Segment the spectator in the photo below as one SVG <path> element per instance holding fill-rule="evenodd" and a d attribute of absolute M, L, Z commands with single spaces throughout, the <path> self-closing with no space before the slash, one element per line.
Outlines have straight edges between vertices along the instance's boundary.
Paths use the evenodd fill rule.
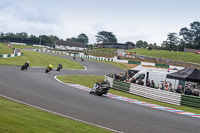
<path fill-rule="evenodd" d="M 199 96 L 199 92 L 198 89 L 194 89 L 193 95 L 195 96 Z"/>
<path fill-rule="evenodd" d="M 185 91 L 184 94 L 187 95 L 192 95 L 192 89 L 191 91 L 190 86 L 187 86 Z"/>
<path fill-rule="evenodd" d="M 150 87 L 151 84 L 149 79 L 146 84 L 147 87 Z"/>
<path fill-rule="evenodd" d="M 156 86 L 153 80 L 152 80 L 150 85 L 151 85 L 152 88 L 156 88 Z"/>
<path fill-rule="evenodd" d="M 142 85 L 144 85 L 144 83 L 141 78 L 140 78 L 137 84 Z"/>
<path fill-rule="evenodd" d="M 129 81 L 132 83 L 136 83 L 136 79 L 134 78 L 133 78 Z"/>
<path fill-rule="evenodd" d="M 174 87 L 173 89 L 171 82 L 169 85 L 169 90 L 170 92 L 174 92 Z"/>
<path fill-rule="evenodd" d="M 169 91 L 168 86 L 169 85 L 165 84 L 164 91 Z"/>
<path fill-rule="evenodd" d="M 159 89 L 164 90 L 165 86 L 164 87 L 164 83 L 161 83 L 161 88 Z"/>
<path fill-rule="evenodd" d="M 179 85 L 175 93 L 179 93 L 182 94 L 183 92 L 182 85 Z"/>

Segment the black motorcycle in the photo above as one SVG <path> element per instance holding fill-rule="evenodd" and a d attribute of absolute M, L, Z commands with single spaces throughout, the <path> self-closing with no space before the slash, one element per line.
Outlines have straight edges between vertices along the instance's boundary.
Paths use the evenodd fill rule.
<path fill-rule="evenodd" d="M 62 66 L 60 64 L 57 69 L 57 71 L 61 70 L 62 68 Z"/>
<path fill-rule="evenodd" d="M 84 61 L 82 57 L 81 60 L 82 61 Z"/>
<path fill-rule="evenodd" d="M 27 69 L 25 65 L 24 64 L 21 68 L 21 70 Z"/>
<path fill-rule="evenodd" d="M 109 83 L 104 82 L 102 83 L 98 82 L 100 83 L 97 83 L 93 86 L 95 87 L 88 92 L 91 94 L 93 93 L 98 95 L 101 96 L 104 94 L 106 95 L 108 92 L 110 88 L 110 87 Z"/>
<path fill-rule="evenodd" d="M 75 57 L 72 58 L 75 60 Z"/>

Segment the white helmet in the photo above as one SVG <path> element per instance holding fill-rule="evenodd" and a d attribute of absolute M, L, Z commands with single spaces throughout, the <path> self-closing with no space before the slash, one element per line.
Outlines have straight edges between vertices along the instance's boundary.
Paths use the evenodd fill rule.
<path fill-rule="evenodd" d="M 29 61 L 26 62 L 29 63 Z"/>

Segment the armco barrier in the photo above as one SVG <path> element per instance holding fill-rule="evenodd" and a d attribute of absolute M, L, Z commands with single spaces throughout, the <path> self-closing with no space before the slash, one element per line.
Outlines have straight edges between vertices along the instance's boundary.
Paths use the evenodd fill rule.
<path fill-rule="evenodd" d="M 161 90 L 159 89 L 155 89 L 148 87 L 135 84 L 131 84 L 130 88 L 130 92 L 128 93 L 130 93 L 144 97 L 158 101 L 160 101 L 166 103 L 177 105 L 180 105 L 181 103 L 181 94 L 177 93 L 170 92 Z"/>
<path fill-rule="evenodd" d="M 129 92 L 130 88 L 130 83 L 129 83 L 122 81 L 113 81 L 113 89 L 120 90 L 120 91 Z"/>
<path fill-rule="evenodd" d="M 182 95 L 181 100 L 181 105 L 193 107 L 200 108 L 200 97 L 193 96 L 187 95 Z"/>

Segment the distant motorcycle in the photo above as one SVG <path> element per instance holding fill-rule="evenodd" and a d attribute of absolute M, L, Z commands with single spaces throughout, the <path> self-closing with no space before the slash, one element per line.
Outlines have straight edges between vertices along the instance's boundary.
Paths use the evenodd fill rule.
<path fill-rule="evenodd" d="M 82 61 L 84 61 L 82 57 L 81 60 Z"/>
<path fill-rule="evenodd" d="M 75 60 L 75 57 L 72 58 Z"/>
<path fill-rule="evenodd" d="M 62 69 L 62 65 L 60 64 L 59 63 L 57 70 L 58 71 Z"/>
<path fill-rule="evenodd" d="M 108 82 L 106 83 L 107 82 L 100 83 L 102 82 L 99 82 L 95 84 L 93 90 L 92 88 L 89 92 L 91 95 L 93 93 L 98 95 L 101 96 L 104 94 L 106 95 L 108 92 L 110 88 L 110 86 Z"/>

